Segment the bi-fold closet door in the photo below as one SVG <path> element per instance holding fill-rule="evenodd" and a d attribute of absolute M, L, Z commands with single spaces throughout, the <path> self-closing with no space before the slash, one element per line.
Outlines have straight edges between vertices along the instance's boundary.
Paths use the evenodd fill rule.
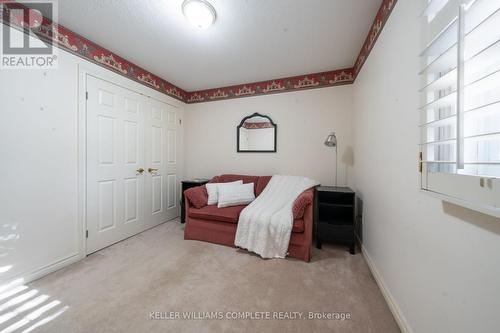
<path fill-rule="evenodd" d="M 88 75 L 86 79 L 87 153 L 86 219 L 87 229 L 87 254 L 91 253 L 173 218 L 179 214 L 176 197 L 177 179 L 177 126 L 177 111 L 175 107 L 101 79 Z"/>

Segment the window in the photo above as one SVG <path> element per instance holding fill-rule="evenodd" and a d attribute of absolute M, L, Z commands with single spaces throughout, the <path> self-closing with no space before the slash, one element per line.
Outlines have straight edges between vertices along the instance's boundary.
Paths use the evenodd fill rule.
<path fill-rule="evenodd" d="M 467 202 L 500 216 L 500 0 L 423 0 L 425 7 L 422 17 L 422 36 L 423 50 L 421 54 L 421 66 L 420 117 L 421 141 L 422 189 Z"/>

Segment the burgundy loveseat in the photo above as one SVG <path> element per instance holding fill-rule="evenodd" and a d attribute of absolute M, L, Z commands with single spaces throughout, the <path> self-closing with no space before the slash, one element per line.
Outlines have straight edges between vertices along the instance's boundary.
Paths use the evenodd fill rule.
<path fill-rule="evenodd" d="M 185 226 L 184 239 L 189 240 L 199 240 L 234 247 L 234 242 L 240 212 L 247 206 L 237 206 L 222 208 L 217 208 L 217 205 L 206 205 L 208 196 L 204 185 L 186 190 L 184 193 L 185 197 L 185 210 L 186 222 Z M 309 262 L 311 257 L 312 236 L 313 228 L 313 207 L 314 189 L 312 188 L 305 191 L 296 199 L 293 209 L 294 221 L 288 252 L 289 256 Z M 214 177 L 210 182 L 213 183 L 222 183 L 243 180 L 243 183 L 254 183 L 255 196 L 260 195 L 270 180 L 272 176 L 251 176 L 228 174 Z"/>

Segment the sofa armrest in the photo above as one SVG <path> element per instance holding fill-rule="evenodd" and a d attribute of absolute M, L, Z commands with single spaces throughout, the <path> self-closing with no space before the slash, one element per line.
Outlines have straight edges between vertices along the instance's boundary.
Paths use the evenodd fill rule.
<path fill-rule="evenodd" d="M 184 197 L 184 203 L 185 213 L 186 223 L 188 219 L 188 212 L 191 207 L 193 207 L 190 201 L 187 197 L 185 193 L 183 193 Z"/>
<path fill-rule="evenodd" d="M 309 262 L 311 258 L 312 254 L 312 244 L 314 224 L 313 214 L 314 208 L 314 202 L 315 188 L 311 188 L 303 192 L 296 200 L 295 205 L 301 196 L 302 198 L 301 200 L 305 200 L 305 205 L 302 218 L 304 222 L 304 245 L 308 248 L 302 259 L 307 262 Z"/>
<path fill-rule="evenodd" d="M 184 191 L 185 201 L 189 201 L 190 205 L 195 207 L 197 208 L 201 208 L 207 205 L 208 203 L 208 195 L 205 184 L 204 185 L 198 186 L 190 188 Z"/>
<path fill-rule="evenodd" d="M 292 211 L 293 211 L 293 215 L 294 219 L 302 219 L 305 213 L 305 211 L 308 205 L 312 205 L 313 204 L 314 194 L 314 189 L 312 188 L 301 193 L 297 198 L 294 203 Z"/>

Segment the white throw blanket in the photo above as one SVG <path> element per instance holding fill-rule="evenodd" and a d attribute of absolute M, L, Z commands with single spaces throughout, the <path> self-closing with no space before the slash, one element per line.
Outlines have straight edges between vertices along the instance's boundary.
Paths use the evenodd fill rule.
<path fill-rule="evenodd" d="M 270 181 L 262 193 L 249 205 L 240 214 L 235 240 L 235 245 L 256 253 L 265 258 L 284 258 L 287 254 L 293 223 L 293 213 L 292 211 L 294 202 L 302 192 L 318 184 L 317 181 L 304 177 L 277 175 L 272 177 Z"/>

